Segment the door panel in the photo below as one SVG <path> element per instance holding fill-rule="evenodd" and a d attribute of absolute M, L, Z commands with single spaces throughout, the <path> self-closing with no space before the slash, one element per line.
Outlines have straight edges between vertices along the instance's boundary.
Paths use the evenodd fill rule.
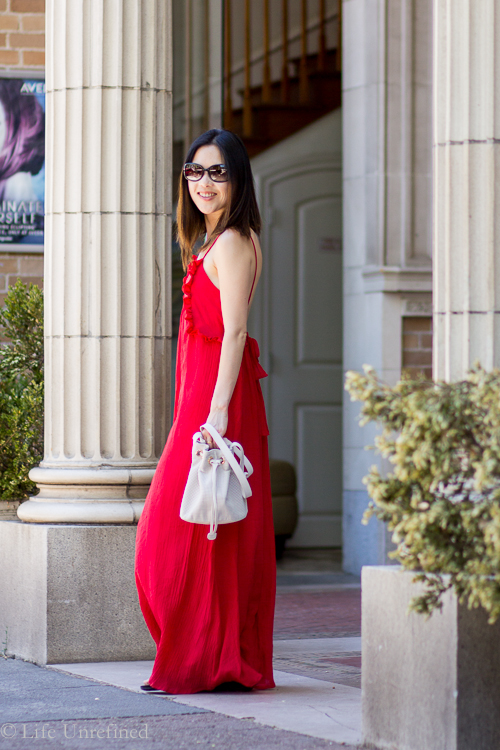
<path fill-rule="evenodd" d="M 341 230 L 341 197 L 331 197 L 310 200 L 298 207 L 297 215 L 298 221 L 297 253 L 298 257 L 297 282 L 297 318 L 296 325 L 297 347 L 297 364 L 317 364 L 322 363 L 339 364 L 342 360 L 342 339 L 340 327 L 330 323 L 342 317 L 342 301 L 341 290 L 332 288 L 332 278 L 342 278 Z M 327 323 L 326 327 L 320 323 L 322 319 Z"/>
<path fill-rule="evenodd" d="M 275 179 L 269 186 L 269 205 L 272 221 L 268 231 L 265 252 L 269 255 L 267 288 L 269 297 L 267 301 L 269 333 L 267 339 L 271 369 L 267 390 L 271 456 L 292 462 L 297 469 L 300 516 L 299 525 L 291 544 L 297 546 L 336 546 L 341 544 L 341 497 L 342 485 L 341 462 L 342 344 L 342 241 L 341 170 L 311 163 L 310 169 Z"/>
<path fill-rule="evenodd" d="M 299 490 L 304 510 L 311 514 L 317 513 L 321 514 L 342 513 L 342 444 L 341 440 L 342 410 L 340 405 L 318 405 L 298 406 L 296 412 L 296 420 Z"/>

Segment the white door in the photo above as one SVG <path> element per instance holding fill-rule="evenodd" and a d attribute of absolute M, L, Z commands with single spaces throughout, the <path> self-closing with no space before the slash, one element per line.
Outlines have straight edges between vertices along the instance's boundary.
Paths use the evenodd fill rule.
<path fill-rule="evenodd" d="M 263 176 L 265 152 L 254 161 L 265 225 L 262 240 L 265 263 L 259 310 L 254 313 L 264 366 L 268 366 L 269 378 L 262 382 L 265 392 L 270 433 L 270 457 L 291 461 L 297 470 L 300 517 L 298 528 L 289 546 L 312 547 L 341 546 L 342 478 L 342 228 L 341 172 L 338 160 L 310 156 L 305 160 L 296 133 L 287 166 L 284 159 L 277 159 L 276 168 Z"/>
<path fill-rule="evenodd" d="M 268 238 L 270 284 L 268 288 L 270 376 L 268 387 L 268 412 L 270 423 L 270 453 L 272 457 L 291 461 L 297 470 L 300 523 L 293 542 L 300 546 L 330 546 L 341 544 L 342 472 L 342 330 L 341 179 L 339 170 L 326 169 L 289 177 L 274 184 L 270 190 L 271 223 Z"/>

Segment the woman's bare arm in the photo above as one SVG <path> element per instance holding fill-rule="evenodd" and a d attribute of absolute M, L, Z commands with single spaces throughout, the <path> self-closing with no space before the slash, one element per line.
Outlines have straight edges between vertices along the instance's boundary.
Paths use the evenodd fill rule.
<path fill-rule="evenodd" d="M 254 253 L 251 241 L 242 237 L 235 230 L 226 230 L 213 248 L 213 263 L 217 272 L 224 326 L 224 332 L 218 374 L 207 421 L 215 427 L 223 437 L 227 429 L 228 417 L 228 408 L 240 370 L 247 333 L 248 301 L 254 275 Z M 208 433 L 204 430 L 204 439 L 213 444 Z"/>

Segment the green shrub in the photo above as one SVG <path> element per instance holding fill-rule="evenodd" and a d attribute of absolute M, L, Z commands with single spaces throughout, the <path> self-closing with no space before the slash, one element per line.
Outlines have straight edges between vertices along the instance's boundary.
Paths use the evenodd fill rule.
<path fill-rule="evenodd" d="M 27 478 L 29 470 L 40 462 L 43 456 L 43 295 L 41 289 L 32 283 L 28 287 L 19 280 L 10 288 L 6 296 L 4 308 L 0 308 L 0 334 L 9 341 L 0 345 L 0 500 L 25 499 L 37 486 Z"/>
<path fill-rule="evenodd" d="M 363 402 L 361 424 L 376 422 L 384 428 L 375 441 L 377 450 L 392 463 L 394 469 L 384 477 L 375 466 L 365 479 L 371 501 L 364 518 L 365 524 L 372 515 L 387 523 L 397 548 L 391 555 L 407 569 L 417 571 L 416 579 L 425 582 L 424 594 L 412 600 L 411 609 L 428 614 L 442 606 L 442 594 L 452 587 L 459 599 L 470 607 L 482 606 L 488 612 L 490 624 L 500 616 L 500 370 L 486 372 L 477 364 L 463 381 L 453 383 L 416 381 L 405 376 L 394 388 L 383 384 L 372 368 L 365 366 L 363 374 L 348 371 L 345 386 L 353 401 Z"/>

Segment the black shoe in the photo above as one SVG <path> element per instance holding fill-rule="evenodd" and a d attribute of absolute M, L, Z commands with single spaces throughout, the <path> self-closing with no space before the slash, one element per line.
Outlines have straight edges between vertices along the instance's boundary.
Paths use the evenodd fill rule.
<path fill-rule="evenodd" d="M 161 690 L 154 687 L 146 683 L 147 684 L 142 684 L 140 687 L 141 690 L 146 691 L 151 691 L 162 692 Z"/>
<path fill-rule="evenodd" d="M 224 682 L 216 686 L 211 692 L 247 692 L 252 690 L 252 687 L 249 687 L 235 681 L 227 681 L 229 682 Z"/>

